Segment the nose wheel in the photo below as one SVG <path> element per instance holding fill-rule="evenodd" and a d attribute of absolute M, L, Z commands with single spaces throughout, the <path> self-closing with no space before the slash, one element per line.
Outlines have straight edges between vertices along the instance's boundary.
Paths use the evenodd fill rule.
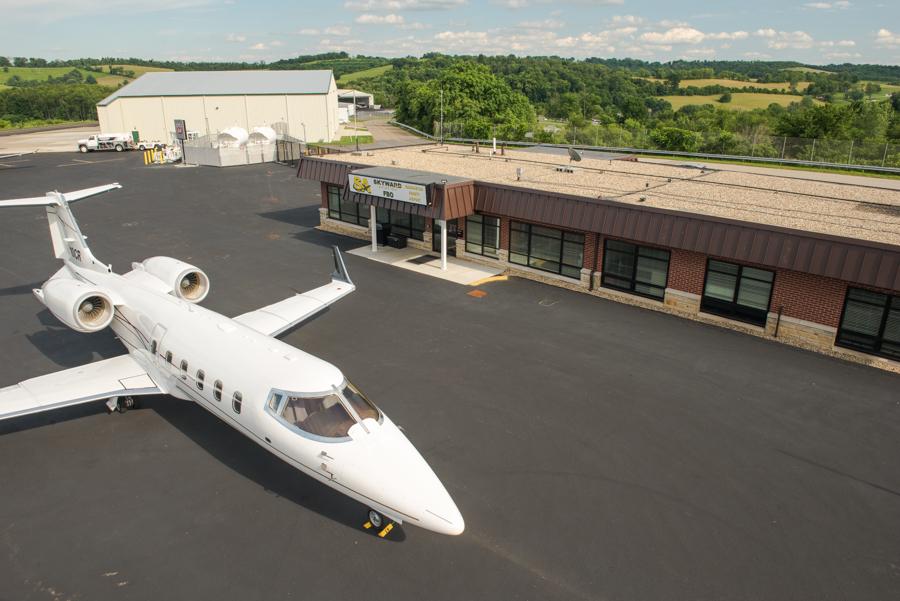
<path fill-rule="evenodd" d="M 368 514 L 368 521 L 363 527 L 367 529 L 374 527 L 377 530 L 382 528 L 386 520 L 380 513 L 372 509 L 369 509 Z M 389 523 L 379 532 L 378 536 L 384 538 L 393 528 L 393 522 Z"/>

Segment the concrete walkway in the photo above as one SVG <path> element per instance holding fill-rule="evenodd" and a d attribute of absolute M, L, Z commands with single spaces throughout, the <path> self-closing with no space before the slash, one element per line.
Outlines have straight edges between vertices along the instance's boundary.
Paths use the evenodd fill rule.
<path fill-rule="evenodd" d="M 348 253 L 405 269 L 411 271 L 464 285 L 472 285 L 482 280 L 499 275 L 501 270 L 488 267 L 464 261 L 448 256 L 447 261 L 447 270 L 442 270 L 440 257 L 416 248 L 397 249 L 389 247 L 379 247 L 376 253 L 372 251 L 370 244 L 364 247 L 348 251 Z M 433 256 L 435 260 L 424 263 L 410 263 L 410 259 L 416 259 L 425 255 Z"/>

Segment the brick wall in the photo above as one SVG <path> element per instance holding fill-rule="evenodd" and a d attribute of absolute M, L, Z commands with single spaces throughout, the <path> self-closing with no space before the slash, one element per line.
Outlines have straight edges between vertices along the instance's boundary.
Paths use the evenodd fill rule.
<path fill-rule="evenodd" d="M 589 233 L 585 233 L 585 239 L 582 269 L 594 270 L 596 269 L 595 264 L 595 260 L 597 256 L 597 247 L 599 238 L 597 234 Z"/>
<path fill-rule="evenodd" d="M 776 273 L 775 281 L 770 308 L 770 312 L 777 312 L 782 305 L 784 306 L 783 315 L 832 327 L 838 327 L 848 284 L 834 279 L 814 275 L 779 269 Z"/>
<path fill-rule="evenodd" d="M 696 252 L 672 249 L 671 254 L 667 287 L 684 292 L 701 295 L 705 276 L 707 256 Z"/>
<path fill-rule="evenodd" d="M 500 249 L 508 251 L 510 247 L 510 224 L 511 220 L 507 217 L 500 217 Z"/>
<path fill-rule="evenodd" d="M 327 192 L 328 184 L 321 182 L 321 207 L 328 209 Z"/>

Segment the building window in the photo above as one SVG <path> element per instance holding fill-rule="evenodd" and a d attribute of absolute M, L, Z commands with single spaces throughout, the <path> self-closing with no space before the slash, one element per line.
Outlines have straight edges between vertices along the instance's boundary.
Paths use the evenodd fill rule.
<path fill-rule="evenodd" d="M 342 188 L 335 186 L 327 186 L 327 199 L 329 214 L 330 218 L 361 226 L 368 227 L 370 211 L 369 205 L 360 204 L 355 202 L 345 201 L 342 200 Z"/>
<path fill-rule="evenodd" d="M 670 259 L 669 251 L 606 239 L 601 281 L 602 286 L 620 290 L 659 300 L 664 300 Z"/>
<path fill-rule="evenodd" d="M 579 279 L 583 262 L 584 238 L 583 234 L 566 232 L 541 226 L 515 222 L 511 222 L 509 262 L 515 263 Z"/>
<path fill-rule="evenodd" d="M 242 394 L 239 392 L 235 392 L 233 396 L 232 405 L 233 409 L 235 413 L 240 414 L 241 412 L 242 398 Z"/>
<path fill-rule="evenodd" d="M 499 218 L 477 215 L 468 215 L 466 219 L 466 252 L 494 258 L 499 258 L 500 232 L 500 222 Z"/>
<path fill-rule="evenodd" d="M 196 385 L 198 389 L 202 391 L 204 387 L 205 372 L 202 370 L 198 370 L 196 377 Z"/>
<path fill-rule="evenodd" d="M 701 304 L 702 311 L 765 327 L 772 292 L 775 272 L 708 259 L 706 278 Z"/>
<path fill-rule="evenodd" d="M 837 345 L 900 361 L 900 297 L 861 289 L 849 288 L 835 343 Z"/>
<path fill-rule="evenodd" d="M 221 380 L 216 380 L 214 385 L 213 396 L 216 401 L 221 401 L 223 388 L 223 384 Z"/>
<path fill-rule="evenodd" d="M 390 223 L 391 227 L 391 233 L 397 234 L 418 240 L 423 240 L 426 224 L 424 217 L 404 212 L 381 208 L 377 208 L 376 217 L 378 222 L 386 223 Z"/>

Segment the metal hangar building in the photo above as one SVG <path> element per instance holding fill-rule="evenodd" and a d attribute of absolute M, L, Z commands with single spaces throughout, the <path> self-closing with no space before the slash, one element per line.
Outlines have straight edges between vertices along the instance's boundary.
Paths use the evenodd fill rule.
<path fill-rule="evenodd" d="M 313 142 L 332 141 L 338 127 L 338 94 L 332 70 L 284 71 L 161 72 L 148 73 L 110 95 L 97 105 L 100 126 L 102 133 L 139 132 L 140 139 L 171 142 L 175 119 L 183 119 L 188 130 L 197 131 L 200 135 L 215 134 L 228 127 L 239 126 L 250 132 L 254 127 L 285 123 L 284 132 L 298 139 Z"/>

